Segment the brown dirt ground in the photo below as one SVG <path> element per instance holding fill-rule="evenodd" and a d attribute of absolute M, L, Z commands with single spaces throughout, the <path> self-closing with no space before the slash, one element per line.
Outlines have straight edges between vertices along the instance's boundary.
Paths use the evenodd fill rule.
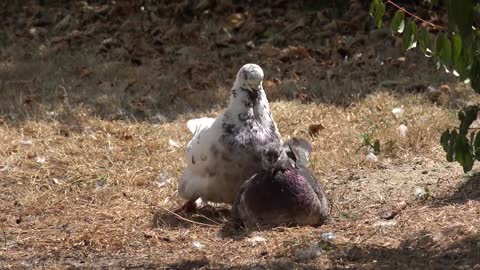
<path fill-rule="evenodd" d="M 1 17 L 5 19 L 0 62 L 0 242 L 0 269 L 39 268 L 208 269 L 480 269 L 480 179 L 476 173 L 464 174 L 457 164 L 446 162 L 438 139 L 445 128 L 457 125 L 454 108 L 478 99 L 467 86 L 456 82 L 442 71 L 436 71 L 430 61 L 416 52 L 402 53 L 398 39 L 373 28 L 364 9 L 354 3 L 340 16 L 327 8 L 312 8 L 278 1 L 249 7 L 232 3 L 212 6 L 211 1 L 201 1 L 205 6 L 184 1 L 182 5 L 146 3 L 146 13 L 131 12 L 139 2 L 83 4 L 67 2 L 46 8 L 27 2 L 17 5 L 1 4 Z M 275 119 L 284 138 L 299 136 L 308 138 L 314 146 L 311 168 L 325 188 L 332 204 L 330 220 L 321 227 L 282 227 L 270 229 L 235 230 L 230 223 L 229 205 L 207 205 L 186 220 L 177 219 L 169 211 L 182 203 L 176 193 L 177 181 L 184 167 L 183 150 L 190 137 L 185 125 L 189 118 L 218 115 L 224 105 L 236 71 L 244 62 L 257 62 L 265 68 L 265 85 Z M 359 150 L 364 133 L 381 141 L 382 150 L 377 162 L 366 161 L 364 148 Z M 305 259 L 295 254 L 315 244 L 323 249 L 317 256 Z M 426 87 L 445 84 L 439 98 L 432 101 Z M 397 119 L 390 111 L 402 105 L 405 113 Z M 399 136 L 397 129 L 401 123 L 408 127 L 407 137 Z M 428 191 L 423 199 L 414 195 L 417 188 Z M 322 124 L 317 134 L 310 134 L 311 125 Z M 323 233 L 334 233 L 335 239 L 326 240 Z M 385 213 L 393 211 L 396 215 L 386 220 Z"/>

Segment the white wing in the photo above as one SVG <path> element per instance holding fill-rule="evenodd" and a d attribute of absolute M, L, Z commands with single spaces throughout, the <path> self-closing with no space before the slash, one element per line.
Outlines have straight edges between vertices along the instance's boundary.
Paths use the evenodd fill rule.
<path fill-rule="evenodd" d="M 220 135 L 221 129 L 221 125 L 215 124 L 216 119 L 210 118 L 191 119 L 187 123 L 187 128 L 192 132 L 193 136 L 191 140 L 187 145 L 185 155 L 187 166 L 180 180 L 179 190 L 179 194 L 186 199 L 195 199 L 202 196 L 207 190 L 210 177 L 208 173 L 215 165 L 215 160 L 212 156 L 211 146 L 217 141 L 217 139 Z"/>
<path fill-rule="evenodd" d="M 187 123 L 187 127 L 193 135 L 195 138 L 196 133 L 197 133 L 211 126 L 215 120 L 216 119 L 212 118 L 205 117 L 203 118 L 193 119 L 188 121 Z"/>

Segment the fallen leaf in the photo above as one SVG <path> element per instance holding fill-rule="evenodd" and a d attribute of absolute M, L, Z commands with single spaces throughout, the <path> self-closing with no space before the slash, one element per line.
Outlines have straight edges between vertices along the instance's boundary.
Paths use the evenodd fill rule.
<path fill-rule="evenodd" d="M 318 135 L 321 130 L 325 129 L 325 127 L 323 125 L 319 123 L 320 124 L 313 124 L 308 127 L 308 131 L 309 135 L 314 137 Z"/>
<path fill-rule="evenodd" d="M 273 87 L 274 89 L 276 85 L 274 81 L 269 80 L 265 80 L 264 83 L 265 88 L 271 90 Z"/>
<path fill-rule="evenodd" d="M 202 249 L 204 248 L 204 244 L 203 244 L 198 241 L 193 241 L 192 244 L 194 248 L 198 249 Z"/>
<path fill-rule="evenodd" d="M 52 181 L 53 183 L 58 185 L 62 183 L 61 182 L 60 180 L 56 178 L 52 178 Z"/>
<path fill-rule="evenodd" d="M 427 96 L 431 102 L 437 102 L 440 97 L 442 93 L 443 92 L 439 89 L 432 86 L 428 86 L 427 89 Z"/>
<path fill-rule="evenodd" d="M 155 235 L 155 231 L 149 230 L 148 230 L 144 232 L 144 237 L 148 239 L 149 238 L 153 238 Z"/>
<path fill-rule="evenodd" d="M 45 157 L 39 156 L 38 155 L 35 159 L 36 162 L 42 164 L 46 162 L 46 161 Z"/>
<path fill-rule="evenodd" d="M 243 24 L 245 21 L 245 14 L 241 13 L 236 13 L 229 15 L 225 20 L 225 26 L 230 29 L 234 29 L 238 28 L 243 25 Z"/>
<path fill-rule="evenodd" d="M 170 138 L 168 142 L 169 144 L 170 145 L 177 148 L 181 147 L 179 143 L 171 139 Z"/>

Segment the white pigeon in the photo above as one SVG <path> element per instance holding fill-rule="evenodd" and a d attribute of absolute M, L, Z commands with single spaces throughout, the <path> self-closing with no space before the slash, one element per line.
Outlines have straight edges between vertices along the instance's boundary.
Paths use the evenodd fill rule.
<path fill-rule="evenodd" d="M 204 201 L 233 204 L 241 184 L 261 169 L 261 153 L 263 146 L 273 142 L 282 143 L 281 137 L 271 114 L 268 102 L 262 83 L 264 76 L 263 70 L 257 64 L 246 64 L 239 70 L 232 88 L 228 107 L 216 119 L 210 118 L 191 119 L 187 124 L 188 129 L 193 133 L 193 137 L 186 147 L 186 168 L 180 180 L 178 189 L 179 195 L 187 201 L 181 209 L 189 211 L 195 208 L 195 202 L 199 197 Z"/>

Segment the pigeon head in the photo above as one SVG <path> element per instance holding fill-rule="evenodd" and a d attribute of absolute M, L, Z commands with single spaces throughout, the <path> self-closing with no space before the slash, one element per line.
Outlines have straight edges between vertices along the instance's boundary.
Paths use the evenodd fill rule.
<path fill-rule="evenodd" d="M 273 170 L 277 168 L 282 168 L 287 167 L 290 160 L 283 146 L 279 143 L 271 143 L 266 145 L 261 153 L 262 166 L 264 170 L 269 171 Z"/>
<path fill-rule="evenodd" d="M 234 84 L 234 88 L 239 88 L 246 89 L 252 91 L 257 91 L 262 90 L 262 82 L 264 77 L 264 73 L 261 67 L 255 64 L 246 64 L 239 70 Z"/>

